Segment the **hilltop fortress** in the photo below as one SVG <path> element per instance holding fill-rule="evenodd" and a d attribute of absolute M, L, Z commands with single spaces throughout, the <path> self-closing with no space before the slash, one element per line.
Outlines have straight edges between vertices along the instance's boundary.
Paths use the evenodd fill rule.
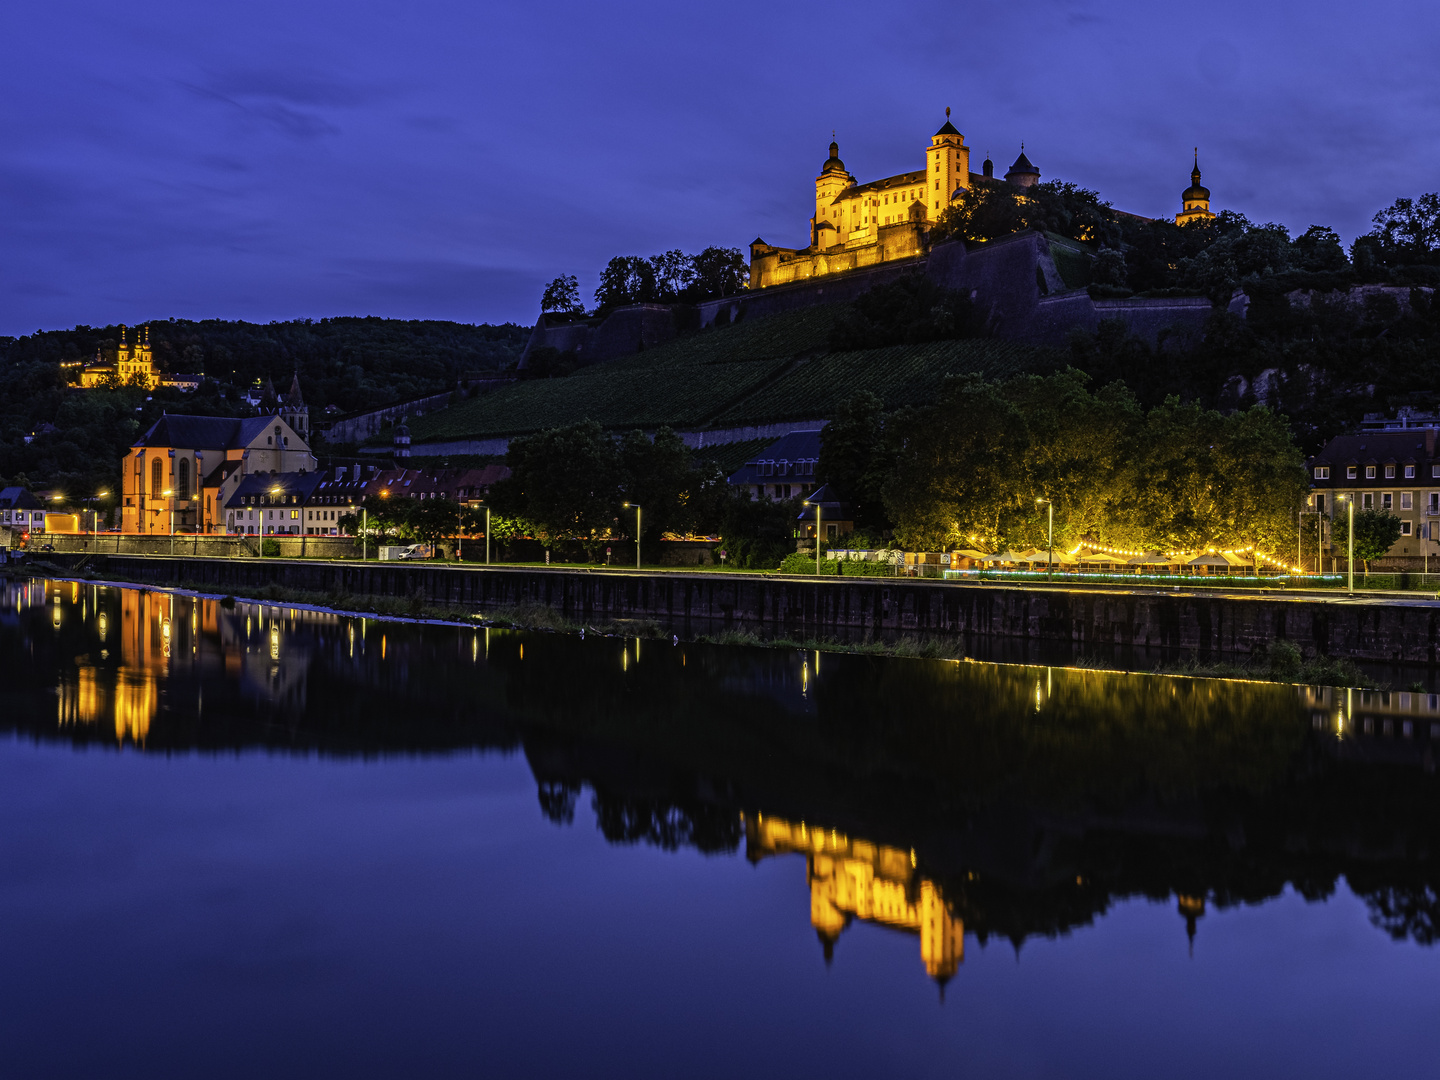
<path fill-rule="evenodd" d="M 861 184 L 847 169 L 833 140 L 816 180 L 807 247 L 783 248 L 757 238 L 750 246 L 749 291 L 692 305 L 639 304 L 614 310 L 604 320 L 548 319 L 542 314 L 520 363 L 541 345 L 575 355 L 582 363 L 604 361 L 658 345 L 686 331 L 823 304 L 847 302 L 906 273 L 923 273 L 945 289 L 961 292 L 980 310 L 993 337 L 1032 344 L 1062 346 L 1075 328 L 1093 332 L 1104 319 L 1123 319 L 1134 333 L 1153 342 L 1163 332 L 1183 338 L 1198 333 L 1213 309 L 1208 299 L 1198 296 L 1092 299 L 1087 289 L 1094 252 L 1085 243 L 1028 230 L 977 245 L 956 239 L 932 242 L 931 231 L 946 209 L 978 185 L 992 185 L 1026 189 L 1040 182 L 1041 174 L 1023 150 L 1001 178 L 987 157 L 979 173 L 970 171 L 970 149 L 946 112 L 946 121 L 924 148 L 924 167 Z M 1183 191 L 1176 224 L 1212 218 L 1209 190 L 1201 186 L 1197 153 L 1189 187 Z"/>
<path fill-rule="evenodd" d="M 815 181 L 814 211 L 809 222 L 809 246 L 798 249 L 775 247 L 758 238 L 751 245 L 751 290 L 758 290 L 792 282 L 922 256 L 927 252 L 927 230 L 952 203 L 977 186 L 1001 183 L 1029 189 L 1042 177 L 1023 150 L 1000 181 L 996 180 L 993 163 L 987 156 L 978 175 L 969 171 L 970 149 L 951 121 L 948 107 L 945 121 L 925 149 L 925 168 L 861 184 L 847 171 L 836 141 L 830 142 L 829 155 Z M 1197 150 L 1191 186 L 1182 193 L 1182 209 L 1176 216 L 1176 225 L 1215 218 L 1209 209 L 1210 192 L 1201 186 Z"/>

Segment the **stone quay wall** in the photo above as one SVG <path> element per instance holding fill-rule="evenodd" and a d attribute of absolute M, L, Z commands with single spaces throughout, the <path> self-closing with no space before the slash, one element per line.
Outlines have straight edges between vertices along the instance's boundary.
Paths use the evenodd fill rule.
<path fill-rule="evenodd" d="M 428 602 L 470 605 L 481 609 L 541 603 L 578 622 L 599 623 L 620 619 L 656 619 L 681 632 L 712 632 L 717 628 L 751 629 L 798 638 L 915 635 L 944 635 L 1063 643 L 1079 651 L 1120 647 L 1170 650 L 1200 657 L 1245 656 L 1285 638 L 1310 653 L 1364 660 L 1434 665 L 1440 658 L 1440 603 L 1418 600 L 1349 600 L 1276 595 L 1246 597 L 1098 588 L 1048 589 L 917 581 L 825 580 L 756 575 L 619 572 L 529 568 L 493 569 L 427 564 L 111 556 L 94 558 L 85 568 L 93 574 L 164 585 L 186 584 L 240 597 L 267 584 L 319 593 L 422 597 Z"/>

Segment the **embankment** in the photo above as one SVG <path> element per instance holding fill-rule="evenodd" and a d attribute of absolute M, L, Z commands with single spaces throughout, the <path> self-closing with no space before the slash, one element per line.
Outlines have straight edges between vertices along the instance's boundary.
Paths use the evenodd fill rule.
<path fill-rule="evenodd" d="M 654 573 L 527 568 L 489 570 L 436 564 L 308 562 L 283 560 L 99 556 L 86 563 L 84 572 L 102 578 L 193 587 L 242 597 L 270 586 L 316 594 L 415 598 L 428 604 L 468 606 L 478 610 L 542 603 L 574 622 L 598 624 L 627 619 L 657 620 L 685 636 L 723 629 L 751 630 L 794 639 L 958 635 L 969 641 L 994 640 L 1064 646 L 1077 655 L 1104 655 L 1115 649 L 1147 649 L 1204 659 L 1248 656 L 1283 638 L 1306 652 L 1355 660 L 1434 665 L 1440 652 L 1440 604 L 1419 600 L 1334 600 L 1271 595 L 1248 597 L 1093 588 L 1043 588 L 874 579 L 818 580 L 772 576 L 668 572 Z M 75 560 L 64 555 L 55 558 L 62 566 Z"/>

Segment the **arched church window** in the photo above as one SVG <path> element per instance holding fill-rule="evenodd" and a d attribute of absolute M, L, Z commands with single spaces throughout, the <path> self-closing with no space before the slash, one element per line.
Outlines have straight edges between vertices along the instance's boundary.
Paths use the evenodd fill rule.
<path fill-rule="evenodd" d="M 177 497 L 181 500 L 188 500 L 190 496 L 190 463 L 188 458 L 182 458 L 179 463 L 178 470 Z"/>
<path fill-rule="evenodd" d="M 151 477 L 150 494 L 152 498 L 156 497 L 160 497 L 163 487 L 162 464 L 160 458 L 153 458 L 151 464 Z"/>

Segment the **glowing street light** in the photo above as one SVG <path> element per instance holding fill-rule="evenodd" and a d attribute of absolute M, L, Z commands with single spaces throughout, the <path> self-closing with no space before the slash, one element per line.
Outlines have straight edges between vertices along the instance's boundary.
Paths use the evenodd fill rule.
<path fill-rule="evenodd" d="M 1348 593 L 1353 596 L 1354 588 L 1354 536 L 1353 532 L 1354 516 L 1354 497 L 1352 493 L 1339 496 L 1347 502 L 1348 522 L 1347 534 L 1348 550 L 1347 558 L 1348 574 Z"/>
<path fill-rule="evenodd" d="M 626 508 L 633 507 L 636 511 L 636 566 L 637 570 L 641 570 L 641 532 L 642 510 L 640 504 L 634 504 L 626 502 L 622 505 Z"/>
<path fill-rule="evenodd" d="M 821 576 L 821 549 L 822 519 L 823 513 L 821 504 L 817 501 L 813 503 L 809 500 L 804 500 L 803 505 L 807 507 L 814 505 L 816 513 L 816 542 L 815 546 L 816 574 L 817 578 Z"/>
<path fill-rule="evenodd" d="M 1047 498 L 1036 498 L 1036 506 L 1044 505 L 1047 509 L 1048 517 L 1048 545 L 1047 568 L 1047 577 L 1053 580 L 1053 501 Z"/>
<path fill-rule="evenodd" d="M 173 489 L 166 489 L 160 494 L 168 500 L 169 512 L 169 529 L 170 535 L 171 555 L 174 556 L 174 508 Z"/>

